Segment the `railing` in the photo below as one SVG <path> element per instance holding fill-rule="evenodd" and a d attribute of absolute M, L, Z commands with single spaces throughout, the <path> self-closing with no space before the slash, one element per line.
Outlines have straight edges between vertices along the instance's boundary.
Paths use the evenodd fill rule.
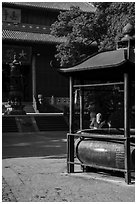
<path fill-rule="evenodd" d="M 79 137 L 80 141 L 87 139 L 91 139 L 93 142 L 93 140 L 100 141 L 118 142 L 123 143 L 123 145 L 127 142 L 130 146 L 132 142 L 132 145 L 135 146 L 135 134 L 134 130 L 131 130 L 131 134 L 130 138 L 126 138 L 122 132 L 117 133 L 118 131 L 115 132 L 115 134 L 111 135 L 112 134 L 113 130 L 106 130 L 105 135 L 103 132 L 104 129 L 102 129 L 102 133 L 97 134 L 96 132 L 96 135 L 94 130 L 93 129 L 93 133 L 85 133 L 81 131 L 78 133 L 68 133 L 67 136 L 67 169 L 68 173 L 74 173 L 75 171 L 74 165 L 81 165 L 81 168 L 82 166 L 84 171 L 84 167 L 92 167 L 98 169 L 103 169 L 113 171 L 117 171 L 125 173 L 125 175 L 128 174 L 130 175 L 130 180 L 131 178 L 131 172 L 136 170 L 130 169 L 132 168 L 126 169 L 114 168 L 101 166 L 96 164 L 92 165 L 78 161 L 74 161 L 76 160 L 76 154 L 75 156 L 76 151 L 75 146 L 75 139 Z M 130 159 L 129 158 L 125 158 L 124 161 L 124 162 L 128 159 L 129 163 L 130 161 Z M 127 157 L 126 153 L 124 156 L 125 157 Z M 101 130 L 99 131 L 101 132 Z M 109 134 L 110 132 L 111 134 Z M 125 145 L 124 148 L 125 149 Z M 125 152 L 125 150 L 123 151 Z M 126 178 L 125 179 L 126 181 Z"/>

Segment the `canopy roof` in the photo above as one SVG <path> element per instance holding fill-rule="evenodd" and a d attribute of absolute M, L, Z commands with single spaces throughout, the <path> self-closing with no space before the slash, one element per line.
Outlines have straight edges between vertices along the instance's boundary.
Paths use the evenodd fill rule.
<path fill-rule="evenodd" d="M 134 63 L 134 56 L 131 56 L 131 58 L 129 61 L 127 58 L 127 49 L 118 49 L 120 50 L 109 51 L 98 53 L 90 57 L 84 61 L 72 67 L 66 68 L 60 68 L 60 71 L 64 73 L 69 73 L 80 72 L 94 70 L 100 69 L 104 69 L 108 68 L 117 67 L 123 65 L 125 63 L 129 62 Z M 131 53 L 131 55 L 135 54 L 133 53 Z"/>

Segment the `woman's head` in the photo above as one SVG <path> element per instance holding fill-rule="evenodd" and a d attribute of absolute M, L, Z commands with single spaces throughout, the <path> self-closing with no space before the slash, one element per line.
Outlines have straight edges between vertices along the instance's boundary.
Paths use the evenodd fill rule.
<path fill-rule="evenodd" d="M 96 118 L 97 123 L 100 123 L 102 119 L 102 114 L 101 113 L 97 113 Z"/>

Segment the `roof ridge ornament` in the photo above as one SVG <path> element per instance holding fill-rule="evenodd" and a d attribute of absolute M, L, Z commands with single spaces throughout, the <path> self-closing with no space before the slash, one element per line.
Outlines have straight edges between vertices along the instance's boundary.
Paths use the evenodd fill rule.
<path fill-rule="evenodd" d="M 124 27 L 122 32 L 124 36 L 123 37 L 120 41 L 117 42 L 117 50 L 120 49 L 129 49 L 127 50 L 132 49 L 136 48 L 135 47 L 135 29 L 133 25 L 129 23 Z"/>
<path fill-rule="evenodd" d="M 133 36 L 134 34 L 134 30 L 135 32 L 134 27 L 132 24 L 128 23 L 123 29 L 123 34 L 130 34 L 128 35 Z"/>
<path fill-rule="evenodd" d="M 122 41 L 127 41 L 131 39 L 131 40 L 134 39 L 135 30 L 133 25 L 129 23 L 123 28 L 123 32 L 124 36 L 121 40 Z"/>

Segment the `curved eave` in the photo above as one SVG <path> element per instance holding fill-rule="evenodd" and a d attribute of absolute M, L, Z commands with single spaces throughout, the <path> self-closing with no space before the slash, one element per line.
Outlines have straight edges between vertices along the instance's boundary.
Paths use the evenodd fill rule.
<path fill-rule="evenodd" d="M 37 33 L 25 32 L 9 30 L 3 30 L 2 33 L 2 40 L 5 41 L 11 41 L 24 42 L 41 43 L 53 43 L 55 44 L 65 42 L 65 38 L 58 38 L 53 36 L 49 34 Z"/>
<path fill-rule="evenodd" d="M 69 74 L 77 72 L 81 72 L 95 70 L 106 69 L 111 68 L 120 67 L 124 64 L 128 62 L 135 64 L 133 63 L 135 62 L 127 60 L 127 50 L 121 49 L 122 50 L 117 50 L 113 51 L 103 52 L 96 54 L 93 56 L 87 59 L 83 62 L 72 67 L 68 68 L 60 68 L 59 71 L 65 74 L 65 73 L 67 74 L 68 73 Z"/>
<path fill-rule="evenodd" d="M 124 61 L 118 64 L 112 65 L 99 66 L 89 67 L 85 67 L 84 69 L 84 67 L 80 69 L 78 68 L 67 68 L 61 69 L 58 71 L 65 73 L 67 73 L 80 72 L 93 70 L 100 69 L 106 69 L 114 67 L 118 67 L 124 64 L 126 62 Z"/>

